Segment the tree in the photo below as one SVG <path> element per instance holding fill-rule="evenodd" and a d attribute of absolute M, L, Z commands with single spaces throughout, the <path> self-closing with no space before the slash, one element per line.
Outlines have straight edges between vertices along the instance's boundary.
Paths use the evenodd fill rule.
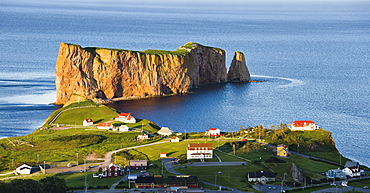
<path fill-rule="evenodd" d="M 68 189 L 68 188 L 64 179 L 61 179 L 53 176 L 51 177 L 47 177 L 40 180 L 40 183 L 42 188 L 42 192 L 45 193 L 65 193 Z"/>
<path fill-rule="evenodd" d="M 36 193 L 43 192 L 41 186 L 39 182 L 31 179 L 15 179 L 10 182 L 10 188 L 12 193 Z"/>

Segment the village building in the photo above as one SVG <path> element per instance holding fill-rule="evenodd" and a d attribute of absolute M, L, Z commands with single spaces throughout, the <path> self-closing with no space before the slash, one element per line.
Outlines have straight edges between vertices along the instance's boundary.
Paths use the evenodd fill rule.
<path fill-rule="evenodd" d="M 111 129 L 113 128 L 113 127 L 112 123 L 108 123 L 104 122 L 106 123 L 99 123 L 97 126 L 98 129 L 108 129 L 106 130 Z"/>
<path fill-rule="evenodd" d="M 342 170 L 345 175 L 351 177 L 359 177 L 361 176 L 361 172 L 359 167 L 359 163 L 357 162 L 347 161 L 345 165 L 343 170 Z"/>
<path fill-rule="evenodd" d="M 326 177 L 329 178 L 335 178 L 346 179 L 346 175 L 342 170 L 338 168 L 339 169 L 334 169 L 330 170 L 327 172 L 326 173 Z"/>
<path fill-rule="evenodd" d="M 259 182 L 264 184 L 268 182 L 271 182 L 276 180 L 276 173 L 272 173 L 263 171 L 258 171 L 260 172 L 251 172 L 247 174 L 248 181 L 251 182 Z"/>
<path fill-rule="evenodd" d="M 31 174 L 32 172 L 32 167 L 29 165 L 24 163 L 16 167 L 16 173 L 21 174 Z"/>
<path fill-rule="evenodd" d="M 106 168 L 106 173 L 107 177 L 113 177 L 122 176 L 124 175 L 124 171 L 123 170 L 122 171 L 120 167 L 112 163 L 107 167 L 109 168 Z"/>
<path fill-rule="evenodd" d="M 147 165 L 147 161 L 145 160 L 130 160 L 130 169 L 133 170 L 147 170 L 148 166 Z"/>
<path fill-rule="evenodd" d="M 284 145 L 279 145 L 278 147 L 277 145 L 276 152 L 277 150 L 277 155 L 278 157 L 282 157 L 284 158 L 288 157 L 289 152 L 288 150 L 288 146 Z"/>
<path fill-rule="evenodd" d="M 291 128 L 289 128 L 293 131 L 308 131 L 317 130 L 319 127 L 311 120 L 296 120 L 298 121 L 294 121 L 291 125 Z"/>
<path fill-rule="evenodd" d="M 141 134 L 137 136 L 137 140 L 140 141 L 144 140 L 149 139 L 149 136 L 146 134 Z"/>
<path fill-rule="evenodd" d="M 181 140 L 176 136 L 174 136 L 170 138 L 170 142 L 178 142 Z"/>
<path fill-rule="evenodd" d="M 206 136 L 214 137 L 221 136 L 221 134 L 220 129 L 216 128 L 211 128 L 205 131 L 205 133 Z"/>
<path fill-rule="evenodd" d="M 129 127 L 126 125 L 120 125 L 119 130 L 121 132 L 125 132 L 129 131 Z"/>
<path fill-rule="evenodd" d="M 187 159 L 212 159 L 213 157 L 213 144 L 209 143 L 189 143 L 187 147 Z"/>
<path fill-rule="evenodd" d="M 121 113 L 119 114 L 115 117 L 116 122 L 117 121 L 118 121 L 126 123 L 136 123 L 136 119 L 129 113 Z"/>
<path fill-rule="evenodd" d="M 92 120 L 93 119 L 85 119 L 83 122 L 83 126 L 90 126 L 94 124 Z"/>
<path fill-rule="evenodd" d="M 162 127 L 157 133 L 160 135 L 167 136 L 172 135 L 173 131 L 171 130 L 167 127 Z"/>
<path fill-rule="evenodd" d="M 160 158 L 166 158 L 167 157 L 167 153 L 165 152 L 161 152 L 160 154 Z"/>
<path fill-rule="evenodd" d="M 190 176 L 180 175 L 178 176 L 168 176 L 166 180 L 165 178 L 164 180 L 162 176 L 157 177 L 153 176 L 145 177 L 138 177 L 134 180 L 135 186 L 135 188 L 165 188 L 166 186 L 166 192 L 172 193 L 177 192 L 201 193 L 205 192 L 204 191 L 199 189 L 198 180 L 196 176 Z"/>

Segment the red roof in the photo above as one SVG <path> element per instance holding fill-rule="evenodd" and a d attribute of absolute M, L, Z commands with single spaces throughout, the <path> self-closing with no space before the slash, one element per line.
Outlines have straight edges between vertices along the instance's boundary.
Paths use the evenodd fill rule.
<path fill-rule="evenodd" d="M 113 125 L 110 123 L 101 123 L 97 125 L 100 127 L 109 127 Z"/>
<path fill-rule="evenodd" d="M 92 119 L 85 119 L 86 122 L 93 122 Z"/>
<path fill-rule="evenodd" d="M 296 121 L 295 121 L 291 124 L 295 127 L 301 127 L 308 126 L 310 124 L 316 124 L 311 120 L 298 120 Z"/>
<path fill-rule="evenodd" d="M 122 113 L 118 114 L 115 118 L 126 117 L 127 120 L 129 120 L 133 118 L 130 113 Z"/>
<path fill-rule="evenodd" d="M 211 128 L 208 130 L 217 130 L 217 128 Z"/>

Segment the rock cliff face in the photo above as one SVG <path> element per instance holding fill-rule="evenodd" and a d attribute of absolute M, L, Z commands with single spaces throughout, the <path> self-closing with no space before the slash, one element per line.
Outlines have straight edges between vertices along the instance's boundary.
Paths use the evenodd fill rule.
<path fill-rule="evenodd" d="M 72 94 L 80 95 L 98 102 L 103 102 L 118 99 L 122 99 L 139 98 L 172 94 L 186 93 L 200 85 L 216 83 L 223 83 L 227 82 L 227 74 L 225 64 L 225 51 L 221 49 L 208 47 L 195 43 L 190 42 L 173 52 L 154 50 L 148 50 L 143 52 L 113 49 L 93 48 L 82 48 L 80 45 L 61 43 L 56 64 L 56 87 L 57 93 L 56 104 L 64 104 L 70 100 Z"/>
<path fill-rule="evenodd" d="M 244 54 L 241 52 L 235 52 L 232 62 L 229 69 L 228 76 L 228 81 L 233 82 L 246 82 L 251 80 L 249 71 L 246 65 L 246 62 Z"/>

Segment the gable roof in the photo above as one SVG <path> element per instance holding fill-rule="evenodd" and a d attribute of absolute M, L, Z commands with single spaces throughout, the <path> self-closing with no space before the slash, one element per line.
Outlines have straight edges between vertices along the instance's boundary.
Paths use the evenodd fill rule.
<path fill-rule="evenodd" d="M 146 166 L 147 166 L 147 160 L 130 160 L 130 166 L 135 166 L 136 165 L 141 166 L 139 165 Z"/>
<path fill-rule="evenodd" d="M 98 126 L 101 127 L 108 127 L 112 126 L 112 123 L 108 123 L 104 122 L 106 123 L 99 123 Z"/>
<path fill-rule="evenodd" d="M 357 162 L 347 161 L 344 167 L 345 168 L 355 167 L 359 168 L 359 163 Z"/>
<path fill-rule="evenodd" d="M 189 150 L 193 150 L 201 148 L 207 148 L 209 150 L 213 150 L 213 144 L 211 143 L 189 143 L 187 149 Z"/>
<path fill-rule="evenodd" d="M 86 122 L 93 122 L 92 119 L 85 119 Z"/>
<path fill-rule="evenodd" d="M 298 120 L 296 121 L 295 121 L 291 124 L 295 127 L 301 127 L 308 126 L 310 124 L 316 124 L 311 120 Z"/>

